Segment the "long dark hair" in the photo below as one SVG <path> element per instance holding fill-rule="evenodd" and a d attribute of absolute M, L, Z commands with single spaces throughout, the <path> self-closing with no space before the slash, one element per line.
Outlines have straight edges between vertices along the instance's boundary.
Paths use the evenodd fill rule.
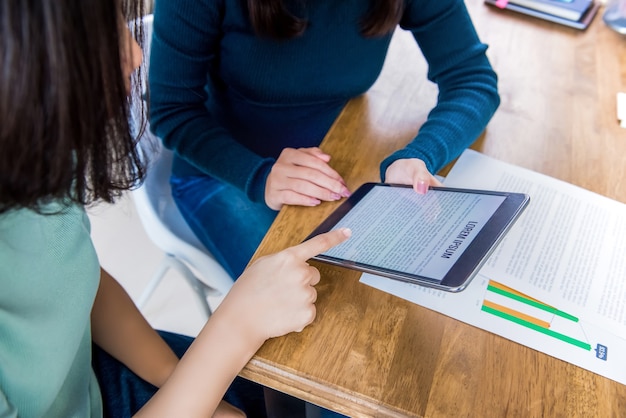
<path fill-rule="evenodd" d="M 120 11 L 131 21 L 143 13 L 143 1 L 127 0 L 40 0 L 16 1 L 0 1 L 0 213 L 17 208 L 40 209 L 41 205 L 53 200 L 71 201 L 86 204 L 99 200 L 110 202 L 123 191 L 133 186 L 144 177 L 144 168 L 129 129 L 129 98 L 121 68 L 120 45 L 121 34 Z"/>
<path fill-rule="evenodd" d="M 306 20 L 296 16 L 287 9 L 283 0 L 247 0 L 250 19 L 257 34 L 282 39 L 288 39 L 302 34 L 306 27 Z M 370 9 L 361 21 L 361 33 L 367 37 L 383 36 L 393 31 L 400 20 L 404 9 L 404 0 L 370 0 Z"/>

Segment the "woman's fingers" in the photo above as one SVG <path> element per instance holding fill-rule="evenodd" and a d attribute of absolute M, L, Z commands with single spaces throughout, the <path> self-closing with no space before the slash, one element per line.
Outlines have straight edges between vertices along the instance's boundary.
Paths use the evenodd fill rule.
<path fill-rule="evenodd" d="M 391 183 L 411 185 L 417 193 L 424 194 L 428 191 L 428 186 L 441 186 L 442 184 L 428 171 L 424 162 L 419 159 L 399 159 L 390 165 L 387 169 L 385 175 L 385 180 L 387 183 Z"/>
<path fill-rule="evenodd" d="M 328 165 L 327 161 L 331 158 L 316 148 L 298 149 L 288 149 L 284 150 L 272 168 L 266 183 L 265 197 L 266 203 L 272 209 L 279 210 L 284 204 L 295 205 L 314 206 L 323 201 L 334 201 L 350 195 L 344 181 L 338 173 Z"/>

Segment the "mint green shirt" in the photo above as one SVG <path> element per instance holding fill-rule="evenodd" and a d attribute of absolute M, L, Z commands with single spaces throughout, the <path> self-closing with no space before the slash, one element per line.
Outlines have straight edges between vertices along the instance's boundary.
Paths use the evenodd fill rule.
<path fill-rule="evenodd" d="M 102 402 L 100 392 L 91 364 L 91 340 L 90 315 L 100 278 L 99 263 L 90 236 L 90 224 L 83 208 L 75 205 L 63 209 L 58 204 L 46 206 L 47 212 L 56 214 L 42 215 L 23 208 L 0 215 L 0 417 L 102 417 Z"/>

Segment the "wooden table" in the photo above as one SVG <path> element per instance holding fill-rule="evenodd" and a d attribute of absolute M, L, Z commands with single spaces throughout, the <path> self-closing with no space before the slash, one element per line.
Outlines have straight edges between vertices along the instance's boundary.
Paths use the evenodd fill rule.
<path fill-rule="evenodd" d="M 317 320 L 303 331 L 268 341 L 242 372 L 243 376 L 327 408 L 357 417 L 417 416 L 526 417 L 534 416 L 603 417 L 626 415 L 626 386 L 359 283 L 360 273 L 313 262 L 321 271 L 322 279 L 318 287 Z M 481 0 L 466 1 L 482 41 L 490 45 L 488 55 L 498 74 L 502 104 L 487 129 L 472 148 L 493 157 L 573 183 L 626 203 L 626 130 L 619 127 L 616 117 L 616 92 L 626 90 L 626 39 L 606 27 L 599 14 L 588 30 L 583 32 L 485 6 Z M 343 175 L 352 191 L 365 181 L 379 181 L 378 163 L 394 150 L 402 147 L 413 137 L 435 103 L 436 87 L 425 80 L 426 66 L 411 36 L 400 32 L 394 38 L 382 76 L 368 93 L 349 103 L 325 139 L 322 148 L 333 156 L 332 165 Z M 302 241 L 339 203 L 325 203 L 316 208 L 289 207 L 282 210 L 254 257 L 278 251 Z"/>

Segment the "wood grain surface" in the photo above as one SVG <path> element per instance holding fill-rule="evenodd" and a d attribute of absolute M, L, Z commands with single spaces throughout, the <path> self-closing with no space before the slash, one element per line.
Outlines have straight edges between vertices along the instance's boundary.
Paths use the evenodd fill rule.
<path fill-rule="evenodd" d="M 359 283 L 360 273 L 313 262 L 321 273 L 315 322 L 303 331 L 268 341 L 240 374 L 245 377 L 336 411 L 355 417 L 389 417 L 412 416 L 443 417 L 626 417 L 626 386 Z M 488 55 L 498 74 L 502 103 L 487 129 L 471 148 L 496 158 L 563 180 L 626 203 L 626 129 L 620 128 L 616 118 L 616 92 L 626 90 L 626 38 L 605 27 L 599 14 L 588 30 L 584 32 L 493 8 L 478 0 L 465 1 L 482 41 L 489 45 Z M 412 139 L 436 101 L 437 87 L 426 80 L 426 65 L 410 34 L 398 32 L 394 37 L 382 76 L 368 93 L 349 102 L 321 146 L 332 155 L 331 165 L 344 177 L 352 191 L 365 181 L 379 181 L 379 161 Z M 255 258 L 301 242 L 340 202 L 333 202 L 313 208 L 284 207 L 256 253 Z"/>

